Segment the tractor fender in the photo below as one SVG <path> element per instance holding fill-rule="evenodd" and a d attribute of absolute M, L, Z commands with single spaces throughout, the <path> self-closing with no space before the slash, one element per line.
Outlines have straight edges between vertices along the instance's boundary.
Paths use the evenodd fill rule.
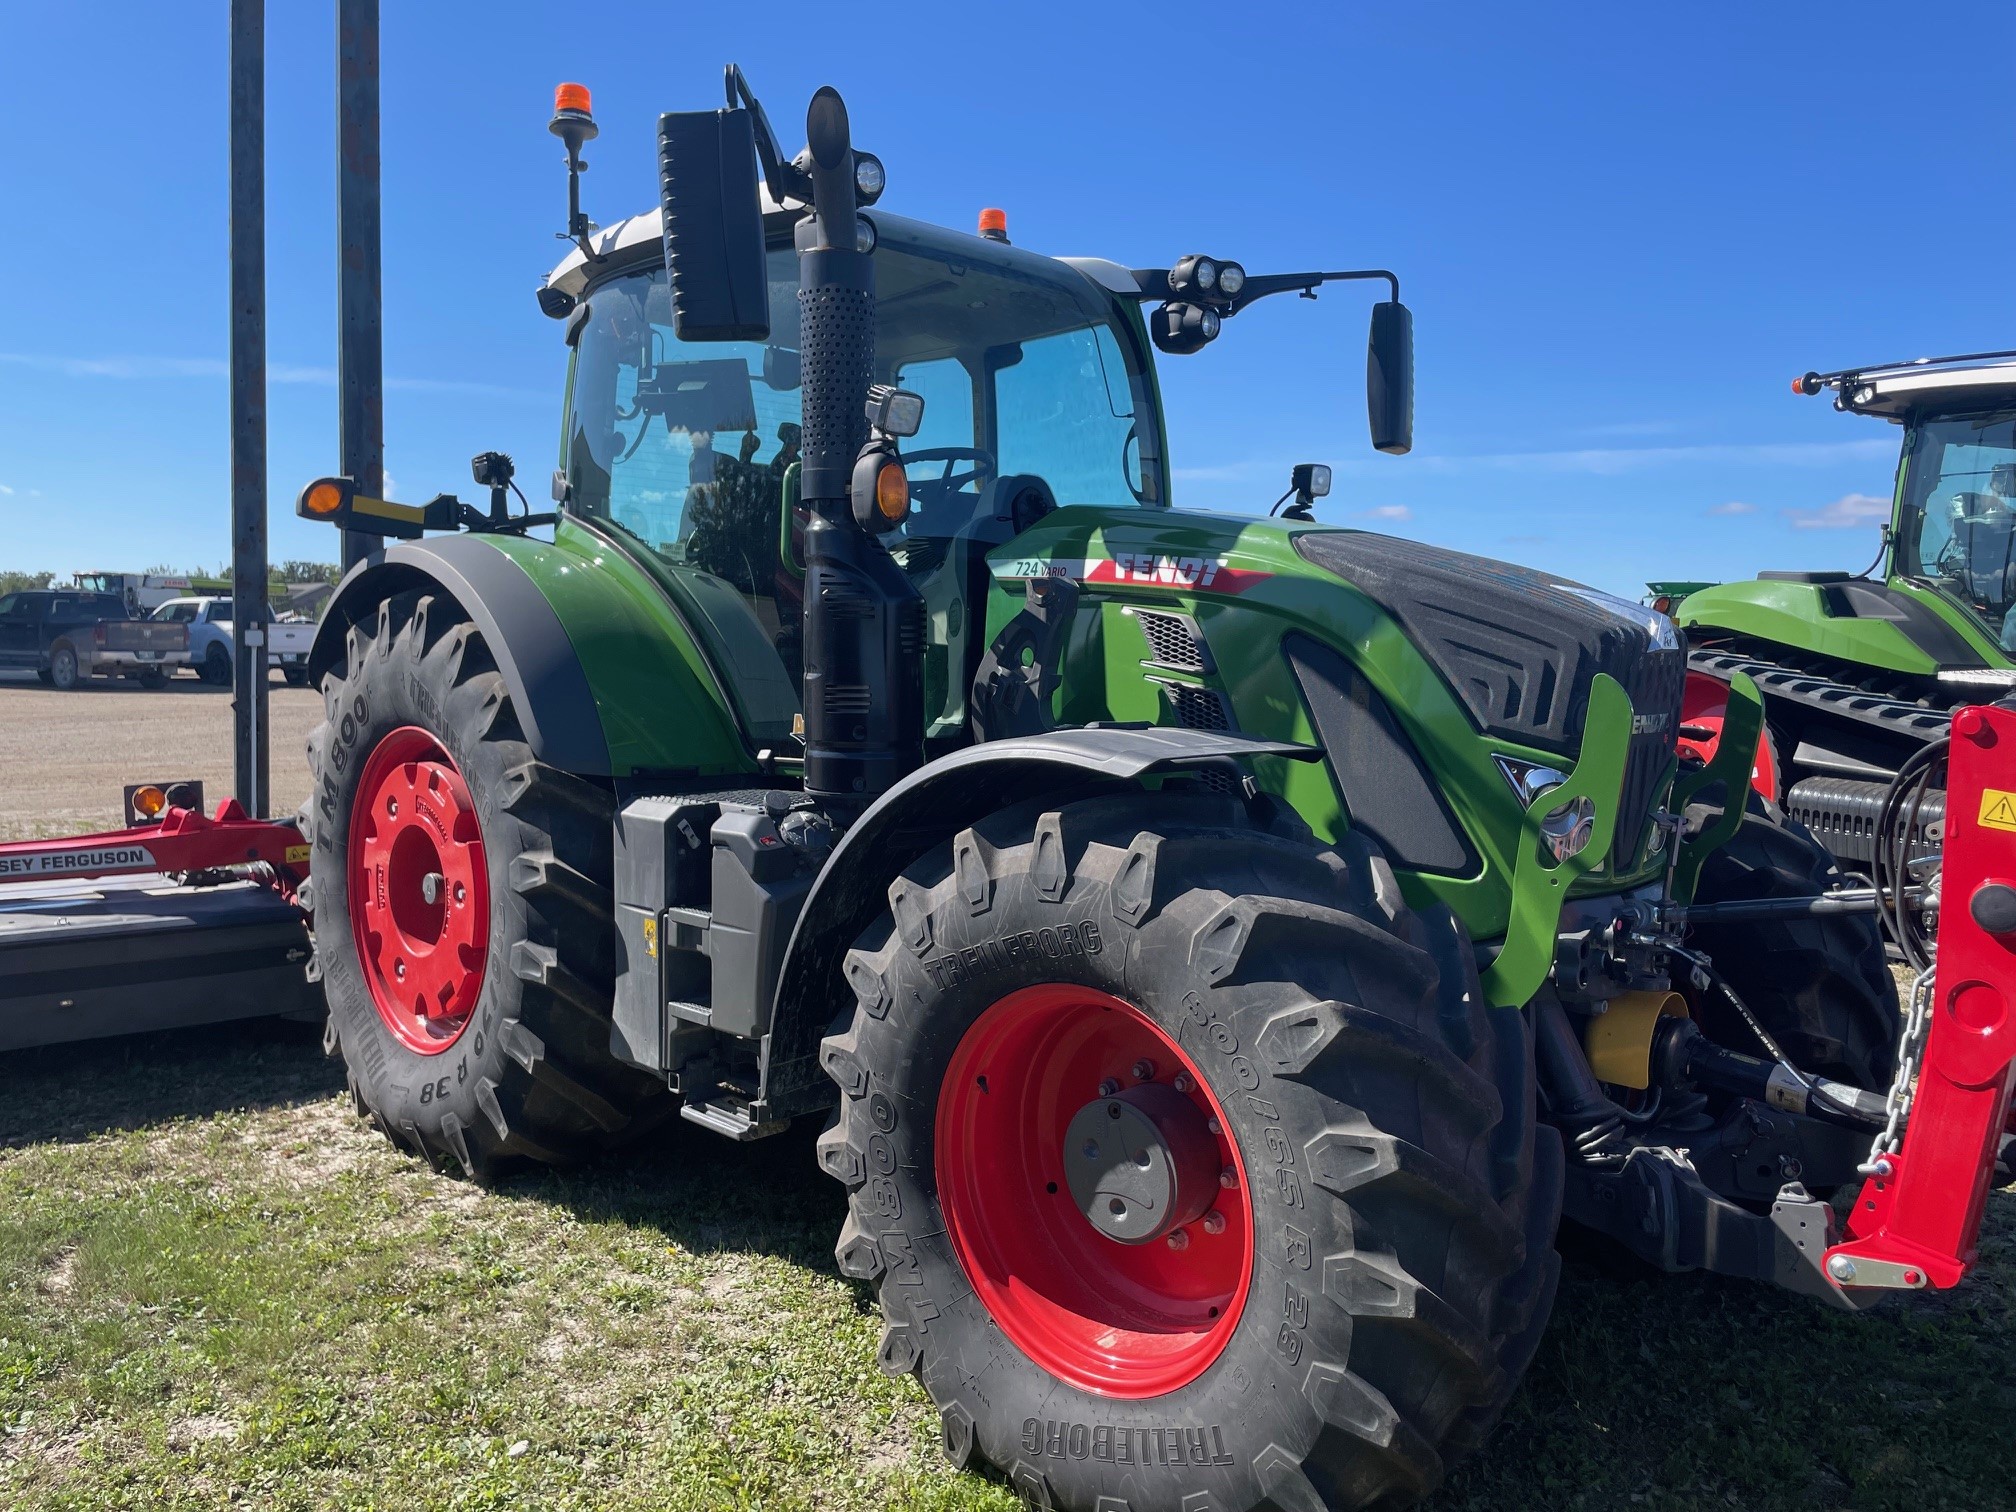
<path fill-rule="evenodd" d="M 479 630 L 510 690 L 513 706 L 535 757 L 550 765 L 585 776 L 613 776 L 613 765 L 593 689 L 561 620 L 539 587 L 512 559 L 475 535 L 450 535 L 395 543 L 357 563 L 339 583 L 321 622 L 309 659 L 309 680 L 316 685 L 339 657 L 348 630 L 393 595 L 415 588 L 446 594 Z"/>
<path fill-rule="evenodd" d="M 1133 782 L 1159 773 L 1265 755 L 1317 761 L 1324 755 L 1319 747 L 1182 727 L 1094 728 L 1061 729 L 970 746 L 927 764 L 879 797 L 841 837 L 799 914 L 779 977 L 764 1060 L 765 1094 L 782 1113 L 796 1112 L 800 1094 L 811 1091 L 808 1106 L 827 1089 L 816 1064 L 818 1042 L 839 1005 L 834 996 L 845 954 L 874 915 L 886 906 L 887 886 L 916 858 L 988 814 L 1028 799 L 1086 783 Z"/>

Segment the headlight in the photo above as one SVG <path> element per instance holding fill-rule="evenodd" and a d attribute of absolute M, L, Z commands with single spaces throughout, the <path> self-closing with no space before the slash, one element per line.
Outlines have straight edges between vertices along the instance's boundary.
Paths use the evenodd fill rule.
<path fill-rule="evenodd" d="M 1551 811 L 1540 820 L 1542 841 L 1557 862 L 1564 862 L 1586 848 L 1593 834 L 1595 807 L 1592 799 L 1583 795 Z"/>
<path fill-rule="evenodd" d="M 871 202 L 881 194 L 886 184 L 886 175 L 884 167 L 880 160 L 871 155 L 857 153 L 855 167 L 855 181 L 857 193 L 863 200 Z"/>
<path fill-rule="evenodd" d="M 1200 257 L 1193 266 L 1192 275 L 1199 289 L 1209 291 L 1217 287 L 1218 273 L 1217 265 L 1211 259 Z"/>
<path fill-rule="evenodd" d="M 1217 311 L 1207 307 L 1201 311 L 1201 328 L 1203 336 L 1207 341 L 1215 338 L 1219 334 L 1221 319 Z"/>
<path fill-rule="evenodd" d="M 1246 276 L 1242 266 L 1228 262 L 1221 265 L 1218 270 L 1218 289 L 1226 296 L 1237 296 L 1243 287 Z"/>

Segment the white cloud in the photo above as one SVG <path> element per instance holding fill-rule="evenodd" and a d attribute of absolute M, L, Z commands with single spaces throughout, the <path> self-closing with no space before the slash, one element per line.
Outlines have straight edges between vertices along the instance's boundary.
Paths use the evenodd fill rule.
<path fill-rule="evenodd" d="M 1730 501 L 1710 507 L 1707 513 L 1713 516 L 1739 516 L 1757 513 L 1757 505 L 1739 501 Z"/>
<path fill-rule="evenodd" d="M 1374 519 L 1404 521 L 1412 518 L 1412 509 L 1407 505 L 1382 505 L 1369 508 L 1360 512 Z"/>
<path fill-rule="evenodd" d="M 16 491 L 11 487 L 0 483 L 0 496 L 10 496 Z"/>
<path fill-rule="evenodd" d="M 1782 512 L 1796 529 L 1850 529 L 1884 521 L 1890 517 L 1892 501 L 1885 497 L 1851 492 L 1827 504 L 1812 509 L 1787 509 Z"/>

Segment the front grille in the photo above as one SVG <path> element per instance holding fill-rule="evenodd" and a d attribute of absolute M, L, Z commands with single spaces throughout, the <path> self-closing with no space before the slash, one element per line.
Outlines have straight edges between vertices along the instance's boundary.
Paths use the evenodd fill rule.
<path fill-rule="evenodd" d="M 1686 672 L 1685 656 L 1677 650 L 1650 653 L 1639 658 L 1625 686 L 1641 731 L 1631 738 L 1620 798 L 1620 820 L 1611 851 L 1611 866 L 1618 872 L 1630 871 L 1641 855 L 1647 826 L 1661 780 L 1674 758 Z"/>
<path fill-rule="evenodd" d="M 1159 666 L 1202 674 L 1209 674 L 1213 668 L 1200 631 L 1194 621 L 1183 615 L 1146 610 L 1134 610 L 1134 615 L 1148 644 L 1153 662 Z"/>

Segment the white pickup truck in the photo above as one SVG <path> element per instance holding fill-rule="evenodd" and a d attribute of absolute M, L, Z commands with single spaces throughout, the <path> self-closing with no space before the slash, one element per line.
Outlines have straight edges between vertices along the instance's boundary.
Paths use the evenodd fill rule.
<path fill-rule="evenodd" d="M 170 621 L 187 625 L 189 639 L 187 664 L 204 681 L 228 687 L 233 679 L 233 604 L 229 597 L 184 597 L 170 600 L 156 608 L 150 617 L 157 621 Z M 308 679 L 308 657 L 318 628 L 314 622 L 305 620 L 274 620 L 268 624 L 268 667 L 279 667 L 290 686 L 305 686 Z"/>

